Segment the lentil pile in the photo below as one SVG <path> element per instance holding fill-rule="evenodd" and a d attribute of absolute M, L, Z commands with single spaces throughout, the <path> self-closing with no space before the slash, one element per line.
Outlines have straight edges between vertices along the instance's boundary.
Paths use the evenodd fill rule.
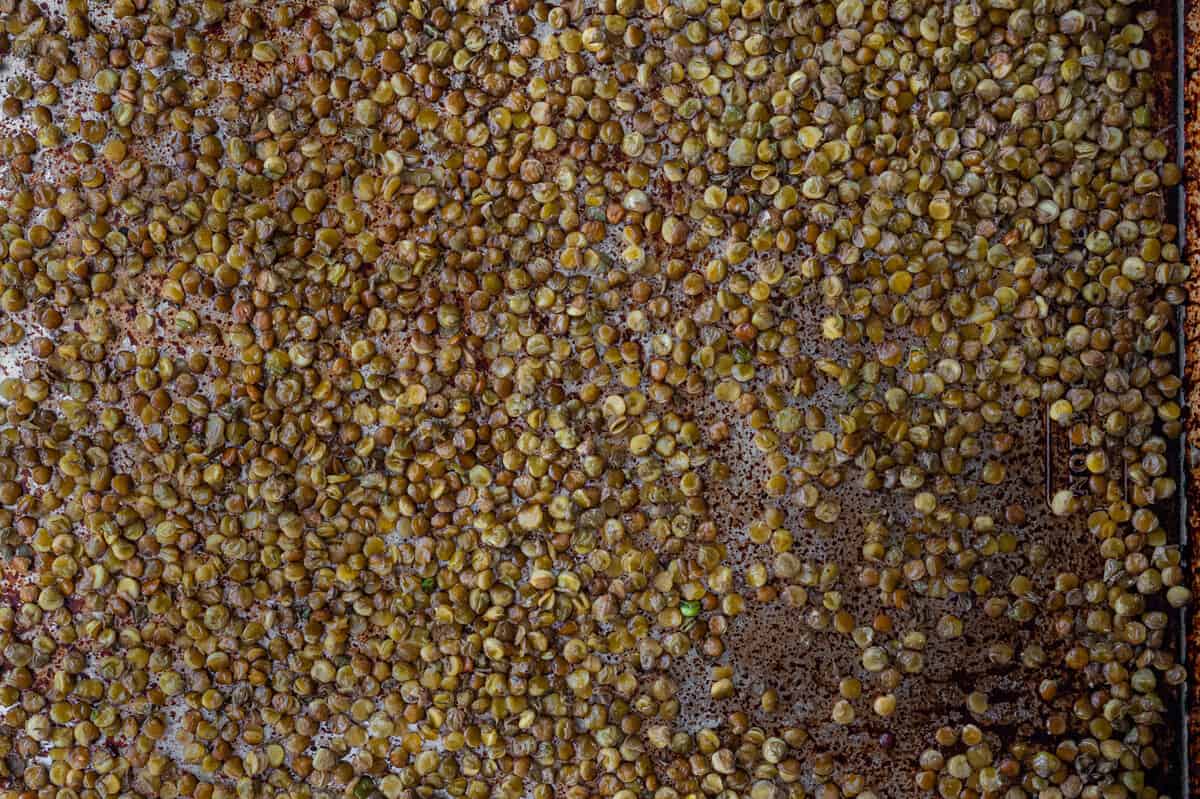
<path fill-rule="evenodd" d="M 1170 611 L 1191 599 L 1160 509 L 1175 492 L 1167 450 L 1182 428 L 1173 322 L 1187 276 L 1163 196 L 1181 177 L 1168 155 L 1149 50 L 1156 12 L 1121 0 L 103 0 L 0 0 L 0 663 L 0 799 L 339 797 L 403 799 L 991 798 L 1154 799 L 1166 768 L 1168 707 L 1185 675 L 1171 653 Z"/>

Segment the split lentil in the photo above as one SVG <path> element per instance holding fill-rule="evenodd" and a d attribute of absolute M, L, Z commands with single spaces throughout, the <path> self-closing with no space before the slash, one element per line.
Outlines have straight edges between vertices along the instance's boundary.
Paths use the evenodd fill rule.
<path fill-rule="evenodd" d="M 1188 278 L 1163 196 L 1181 177 L 1168 158 L 1148 46 L 1159 16 L 1128 0 L 111 0 L 0 0 L 0 799 L 416 797 L 874 799 L 878 796 L 1156 798 L 1167 706 L 1185 674 L 1171 653 L 1170 610 L 1191 601 L 1178 551 L 1157 511 L 1177 490 L 1166 453 L 1183 428 L 1172 321 Z M 1061 470 L 1041 474 L 1042 425 Z"/>

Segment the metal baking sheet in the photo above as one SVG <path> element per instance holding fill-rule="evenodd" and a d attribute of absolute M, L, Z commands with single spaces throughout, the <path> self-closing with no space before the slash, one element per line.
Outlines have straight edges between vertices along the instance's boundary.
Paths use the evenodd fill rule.
<path fill-rule="evenodd" d="M 1194 244 L 1200 236 L 1200 156 L 1195 149 L 1200 140 L 1200 54 L 1195 42 L 1200 38 L 1200 0 L 1156 0 L 1161 19 L 1154 41 L 1155 64 L 1161 75 L 1159 104 L 1164 122 L 1172 121 L 1175 155 L 1187 178 L 1184 185 L 1172 191 L 1170 211 L 1178 222 L 1181 245 L 1187 242 L 1186 253 L 1195 275 L 1200 275 L 1200 253 Z M 1200 762 L 1200 694 L 1196 693 L 1199 681 L 1192 679 L 1181 693 L 1176 718 L 1176 747 L 1164 788 L 1168 796 L 1200 796 L 1200 769 L 1191 768 L 1191 762 Z M 1192 494 L 1200 488 L 1200 424 L 1189 424 L 1188 444 L 1176 447 L 1174 462 L 1181 486 L 1176 507 L 1165 509 L 1186 555 L 1190 523 L 1200 524 L 1200 493 Z M 1179 370 L 1186 378 L 1188 406 L 1200 405 L 1200 280 L 1193 280 L 1189 305 L 1180 311 L 1179 324 L 1186 346 L 1181 346 Z M 1187 657 L 1192 674 L 1200 672 L 1195 653 L 1200 652 L 1200 631 L 1190 626 L 1195 616 L 1184 609 L 1180 614 L 1178 644 L 1180 657 Z M 1046 450 L 1045 471 L 1048 485 L 1063 474 L 1065 453 L 1052 447 Z M 1200 597 L 1200 570 L 1194 576 L 1196 593 Z M 795 642 L 784 638 L 780 649 L 791 647 Z M 1036 451 L 1036 439 L 1027 443 Z M 1035 452 L 1030 457 L 1040 462 Z M 755 657 L 770 653 L 755 652 Z"/>

